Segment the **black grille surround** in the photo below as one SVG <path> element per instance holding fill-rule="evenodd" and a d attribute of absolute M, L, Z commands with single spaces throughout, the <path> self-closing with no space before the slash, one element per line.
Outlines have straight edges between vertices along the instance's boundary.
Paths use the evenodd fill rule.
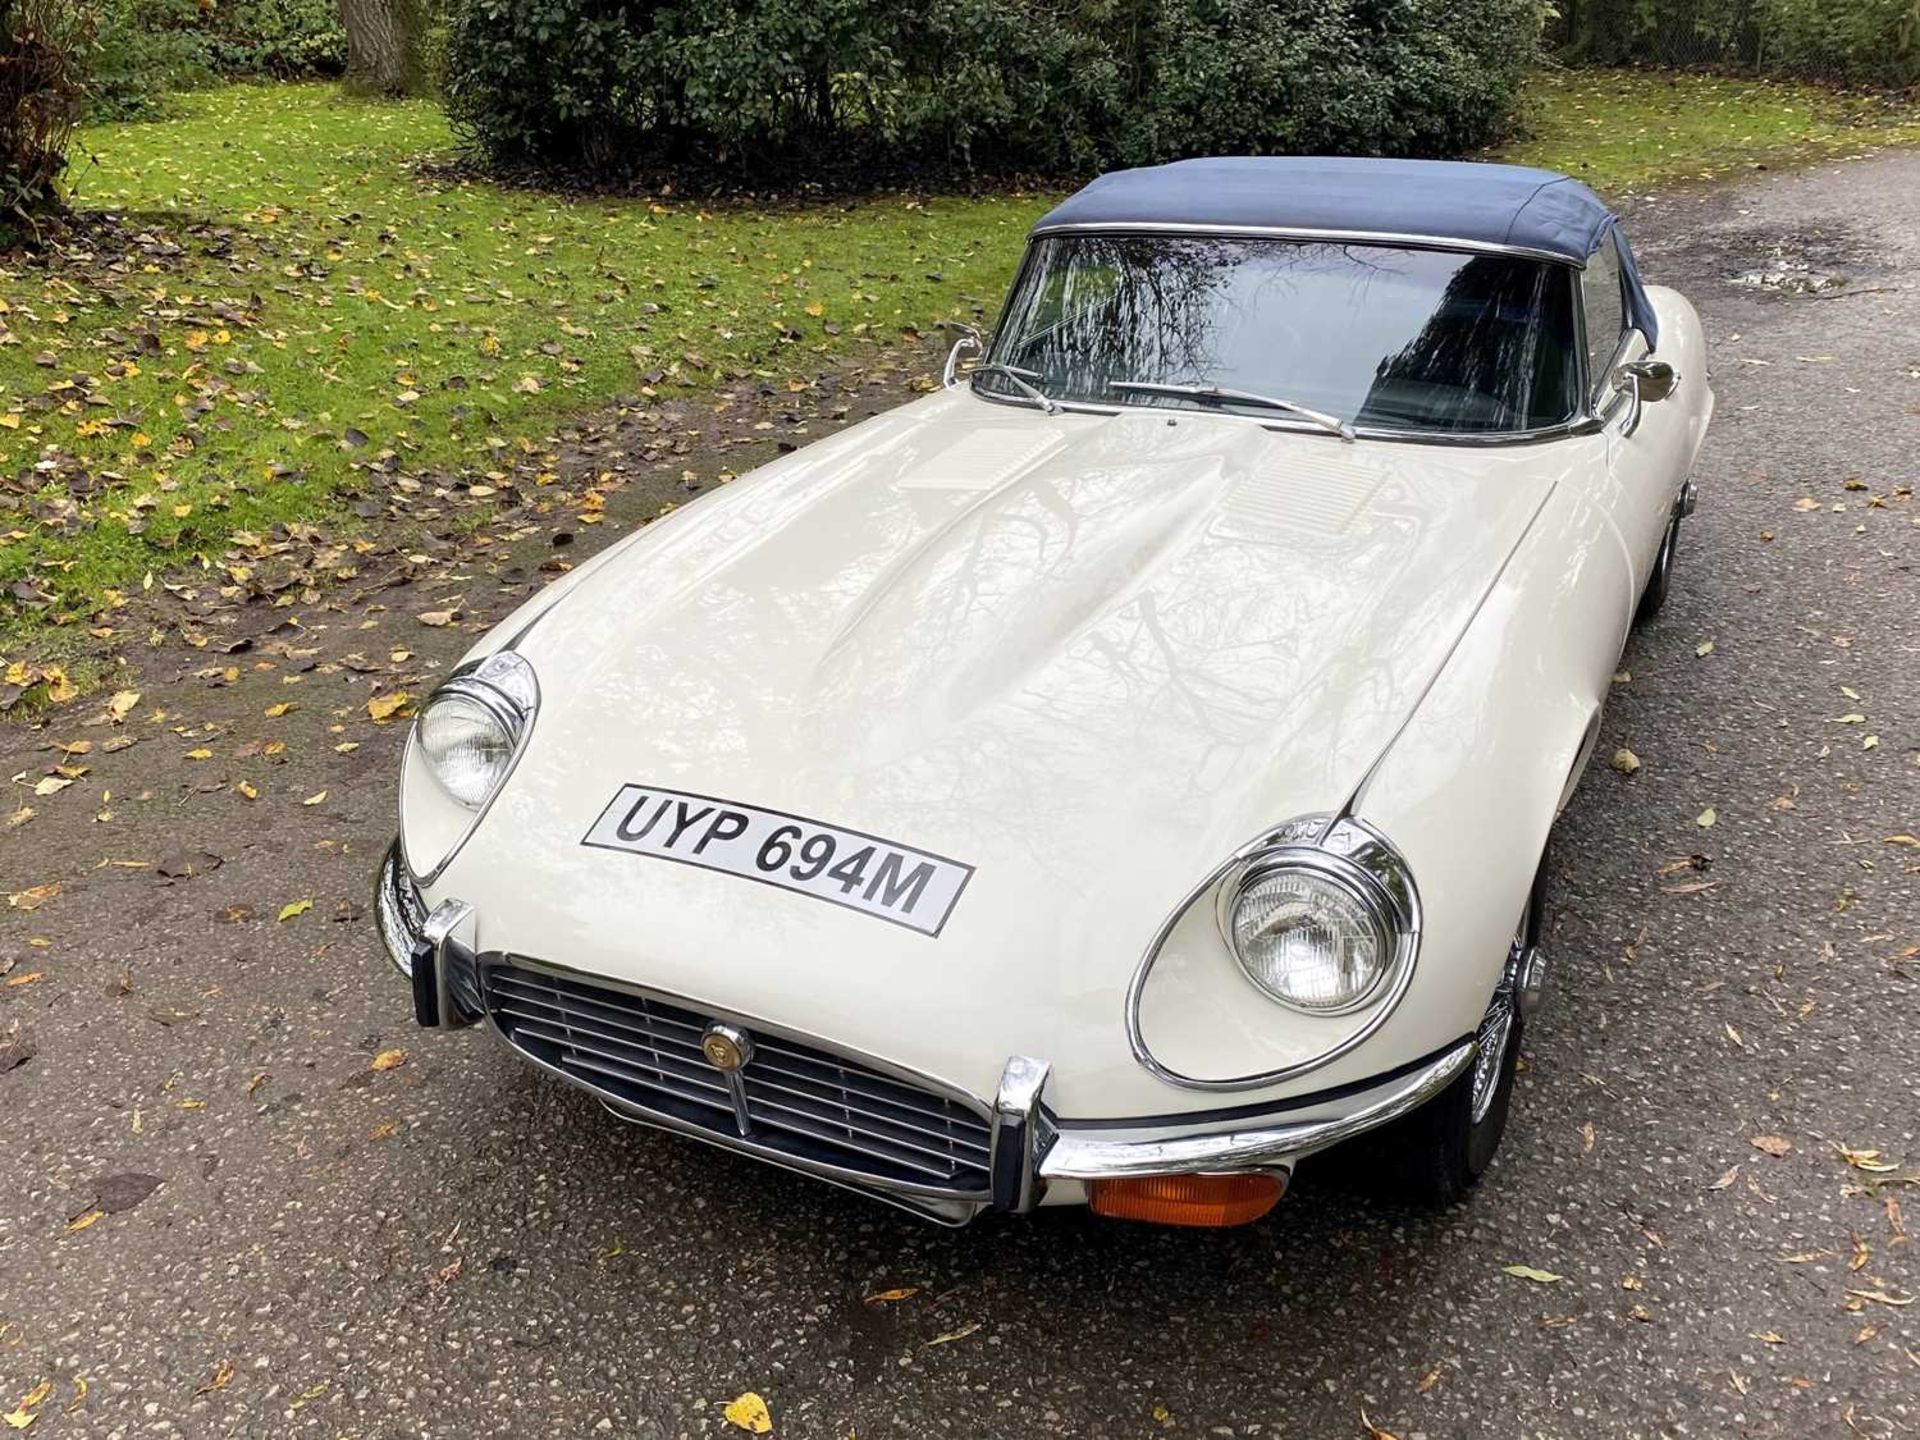
<path fill-rule="evenodd" d="M 529 1059 L 591 1091 L 623 1113 L 664 1120 L 730 1147 L 791 1160 L 832 1180 L 971 1203 L 988 1201 L 991 1125 L 986 1112 L 955 1097 L 828 1050 L 743 1024 L 752 1032 L 751 1059 L 731 1077 L 707 1061 L 701 1041 L 709 1025 L 723 1019 L 659 998 L 560 974 L 527 962 L 488 956 L 477 973 L 485 1013 L 509 1044 Z"/>

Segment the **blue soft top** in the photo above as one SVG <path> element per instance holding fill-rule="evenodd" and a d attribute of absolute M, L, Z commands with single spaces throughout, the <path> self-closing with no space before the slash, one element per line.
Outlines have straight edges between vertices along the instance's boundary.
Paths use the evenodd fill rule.
<path fill-rule="evenodd" d="M 1103 174 L 1048 213 L 1035 225 L 1035 234 L 1062 227 L 1145 228 L 1172 224 L 1236 230 L 1266 229 L 1354 236 L 1415 236 L 1466 247 L 1508 246 L 1582 266 L 1605 239 L 1612 216 L 1598 196 L 1579 182 L 1553 171 L 1486 163 L 1335 157 L 1214 157 Z M 1655 332 L 1653 311 L 1624 242 L 1620 247 L 1630 316 L 1652 342 Z"/>

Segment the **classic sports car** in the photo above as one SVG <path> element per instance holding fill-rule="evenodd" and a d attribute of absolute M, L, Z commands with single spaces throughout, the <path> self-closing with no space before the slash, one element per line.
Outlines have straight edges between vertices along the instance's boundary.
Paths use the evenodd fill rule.
<path fill-rule="evenodd" d="M 1235 1224 L 1267 1213 L 1302 1158 L 1360 1136 L 1373 1171 L 1427 1201 L 1453 1201 L 1485 1170 L 1506 1123 L 1518 1048 L 1542 982 L 1540 864 L 1550 828 L 1583 772 L 1628 627 L 1662 604 L 1712 402 L 1700 321 L 1682 296 L 1642 285 L 1613 217 L 1583 185 L 1540 170 L 1460 163 L 1236 157 L 1109 174 L 1038 222 L 993 339 L 961 338 L 939 391 L 774 462 L 633 535 L 540 593 L 481 642 L 421 707 L 404 756 L 399 837 L 378 878 L 379 924 L 424 1026 L 487 1025 L 526 1060 L 595 1094 L 612 1112 L 861 1190 L 944 1222 L 1063 1203 L 1163 1223 Z"/>

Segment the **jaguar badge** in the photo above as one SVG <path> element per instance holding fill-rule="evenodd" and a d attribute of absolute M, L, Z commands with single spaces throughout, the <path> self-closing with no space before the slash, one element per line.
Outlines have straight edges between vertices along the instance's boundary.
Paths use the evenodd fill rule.
<path fill-rule="evenodd" d="M 752 1042 L 746 1033 L 730 1025 L 716 1023 L 708 1027 L 703 1034 L 701 1044 L 705 1059 L 718 1070 L 731 1073 L 742 1069 L 752 1057 Z"/>

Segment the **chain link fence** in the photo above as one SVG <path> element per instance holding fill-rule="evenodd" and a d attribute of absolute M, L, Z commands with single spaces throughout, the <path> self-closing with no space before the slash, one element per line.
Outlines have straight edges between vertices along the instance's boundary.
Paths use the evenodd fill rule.
<path fill-rule="evenodd" d="M 1806 79 L 1837 85 L 1884 89 L 1920 86 L 1920 0 L 1561 0 L 1547 27 L 1548 46 L 1563 63 L 1697 68 Z"/>

